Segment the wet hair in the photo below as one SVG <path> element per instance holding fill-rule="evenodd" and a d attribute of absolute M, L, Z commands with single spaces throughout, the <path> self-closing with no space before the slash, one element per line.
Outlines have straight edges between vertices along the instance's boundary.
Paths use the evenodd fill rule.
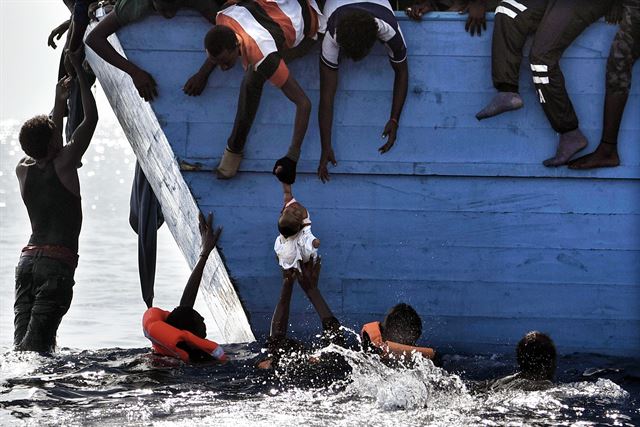
<path fill-rule="evenodd" d="M 21 128 L 19 135 L 19 140 L 23 151 L 29 156 L 37 160 L 47 157 L 49 144 L 55 130 L 55 125 L 51 119 L 45 115 L 38 115 L 26 121 Z"/>
<path fill-rule="evenodd" d="M 556 359 L 557 355 L 555 346 L 551 338 L 546 334 L 536 331 L 531 331 L 524 336 L 518 343 L 516 352 L 517 360 L 520 369 L 524 375 L 535 380 L 552 380 L 554 376 L 556 368 Z"/>
<path fill-rule="evenodd" d="M 235 33 L 230 27 L 223 25 L 215 25 L 206 35 L 204 41 L 205 48 L 211 56 L 217 56 L 224 51 L 233 50 L 237 45 L 237 38 Z"/>
<path fill-rule="evenodd" d="M 422 320 L 415 310 L 408 304 L 401 303 L 391 308 L 385 317 L 381 325 L 381 330 L 385 340 L 407 345 L 414 345 L 420 337 L 422 333 Z"/>
<path fill-rule="evenodd" d="M 190 307 L 186 306 L 178 306 L 168 316 L 165 321 L 168 324 L 178 329 L 188 331 L 201 338 L 206 338 L 206 326 L 204 323 L 204 319 L 197 311 Z"/>
<path fill-rule="evenodd" d="M 373 16 L 366 12 L 358 10 L 347 13 L 339 21 L 336 28 L 336 39 L 344 55 L 356 61 L 363 59 L 369 53 L 377 38 L 378 27 Z"/>

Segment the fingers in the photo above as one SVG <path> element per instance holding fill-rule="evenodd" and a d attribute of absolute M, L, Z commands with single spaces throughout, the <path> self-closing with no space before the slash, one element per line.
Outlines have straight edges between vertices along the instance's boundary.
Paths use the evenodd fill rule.
<path fill-rule="evenodd" d="M 212 227 L 213 216 L 212 212 L 209 212 L 207 219 L 207 223 L 206 223 L 208 228 L 211 229 Z"/>
<path fill-rule="evenodd" d="M 217 227 L 215 230 L 213 237 L 214 246 L 216 246 L 220 236 L 223 228 L 221 227 Z"/>

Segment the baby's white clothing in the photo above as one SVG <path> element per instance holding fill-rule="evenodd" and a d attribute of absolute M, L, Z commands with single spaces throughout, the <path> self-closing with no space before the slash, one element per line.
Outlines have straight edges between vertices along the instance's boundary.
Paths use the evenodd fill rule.
<path fill-rule="evenodd" d="M 287 238 L 280 234 L 276 239 L 274 245 L 274 250 L 278 258 L 279 265 L 284 269 L 297 268 L 300 272 L 299 261 L 305 263 L 317 256 L 317 248 L 313 247 L 313 242 L 316 238 L 312 233 L 310 216 L 307 212 L 308 217 L 303 220 L 303 226 L 301 230 L 294 235 Z M 284 206 L 286 207 L 297 201 L 293 199 Z"/>

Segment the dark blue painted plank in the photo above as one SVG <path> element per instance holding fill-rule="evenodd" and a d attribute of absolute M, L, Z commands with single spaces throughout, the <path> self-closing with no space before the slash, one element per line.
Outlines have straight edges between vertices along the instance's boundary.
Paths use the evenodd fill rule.
<path fill-rule="evenodd" d="M 311 211 L 330 206 L 357 209 L 385 209 L 398 206 L 406 210 L 431 212 L 435 215 L 445 212 L 512 213 L 565 213 L 614 215 L 619 214 L 640 214 L 640 189 L 637 181 L 581 180 L 562 179 L 558 180 L 539 179 L 436 177 L 370 176 L 340 175 L 324 186 L 315 176 L 301 175 L 297 179 L 294 192 Z M 210 173 L 183 173 L 195 197 L 205 204 L 216 207 L 245 207 L 258 211 L 264 211 L 264 215 L 277 215 L 282 204 L 282 191 L 271 174 L 242 173 L 232 180 L 218 180 Z"/>

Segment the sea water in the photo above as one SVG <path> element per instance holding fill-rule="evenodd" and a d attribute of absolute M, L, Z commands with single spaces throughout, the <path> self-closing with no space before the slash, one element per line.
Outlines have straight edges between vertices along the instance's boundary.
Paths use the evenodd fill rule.
<path fill-rule="evenodd" d="M 367 357 L 356 351 L 337 348 L 316 349 L 317 355 L 330 351 L 337 352 L 348 362 L 351 372 L 328 380 L 324 374 L 292 375 L 285 365 L 275 372 L 261 372 L 253 366 L 264 354 L 260 343 L 225 345 L 232 361 L 222 366 L 191 366 L 175 360 L 152 355 L 141 330 L 141 317 L 144 310 L 137 274 L 137 238 L 128 225 L 128 203 L 135 158 L 116 123 L 101 123 L 79 171 L 83 198 L 84 221 L 80 241 L 80 263 L 75 275 L 74 300 L 58 332 L 59 351 L 52 356 L 12 352 L 14 267 L 30 233 L 28 218 L 20 197 L 14 169 L 22 154 L 17 139 L 20 122 L 4 121 L 0 126 L 0 425 L 176 425 L 180 426 L 207 425 L 279 425 L 387 425 L 391 426 L 446 425 L 640 425 L 640 367 L 637 360 L 588 355 L 568 355 L 560 358 L 556 385 L 537 391 L 507 390 L 487 391 L 484 381 L 514 372 L 514 355 L 444 355 L 442 369 L 421 358 L 406 366 L 390 367 L 375 357 Z M 190 271 L 167 230 L 163 226 L 159 236 L 155 305 L 169 309 L 177 304 Z M 200 300 L 198 310 L 206 317 L 211 316 Z"/>

